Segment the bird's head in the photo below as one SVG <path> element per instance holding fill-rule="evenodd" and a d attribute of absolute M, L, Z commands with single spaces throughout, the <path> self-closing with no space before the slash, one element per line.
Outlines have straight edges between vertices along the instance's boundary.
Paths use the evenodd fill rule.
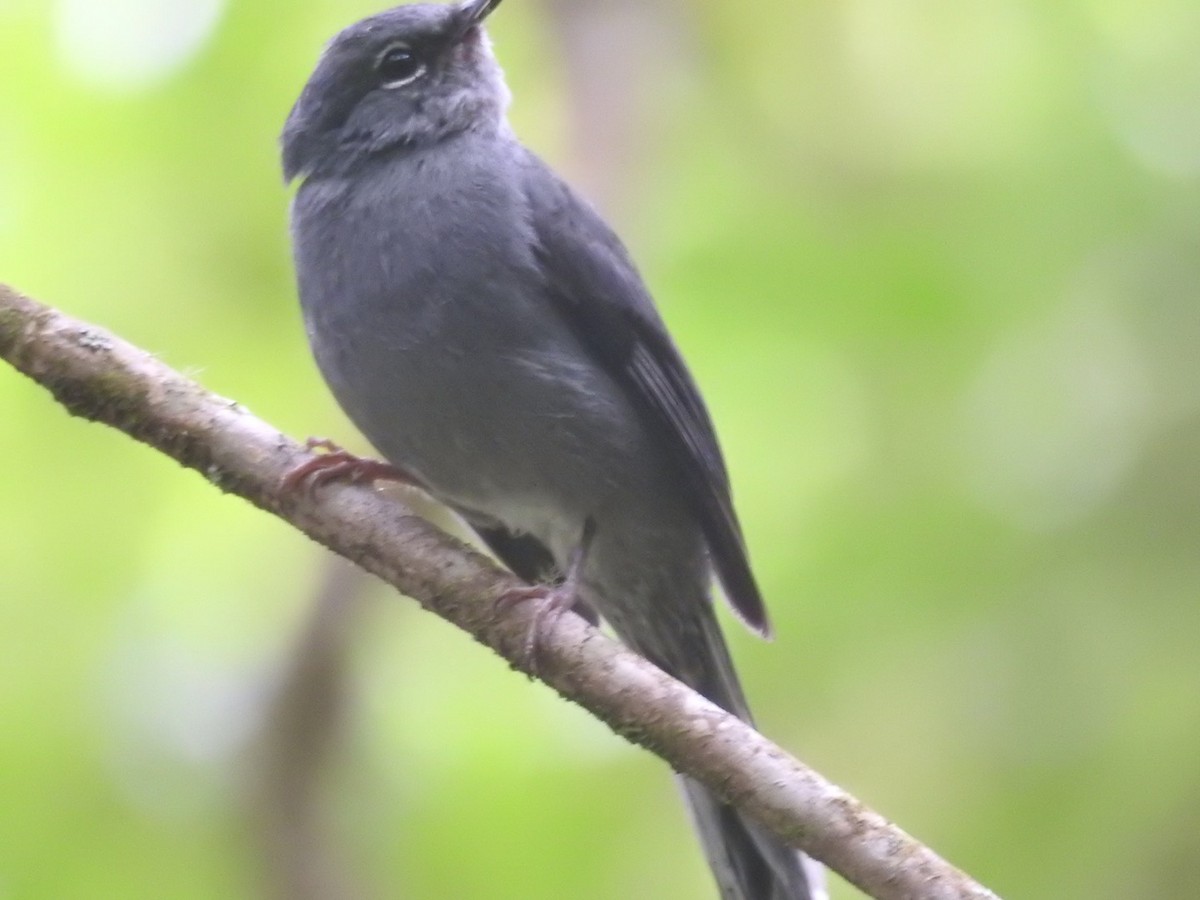
<path fill-rule="evenodd" d="M 399 148 L 429 145 L 469 129 L 493 129 L 501 127 L 510 96 L 483 29 L 483 21 L 501 0 L 467 0 L 449 5 L 418 4 L 397 7 L 351 25 L 330 41 L 287 119 L 282 136 L 283 166 L 286 180 L 338 168 L 357 158 Z"/>

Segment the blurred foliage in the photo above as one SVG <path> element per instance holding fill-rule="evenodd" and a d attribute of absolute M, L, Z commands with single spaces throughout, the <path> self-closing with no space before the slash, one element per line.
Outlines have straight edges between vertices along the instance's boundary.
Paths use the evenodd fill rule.
<path fill-rule="evenodd" d="M 764 730 L 1006 896 L 1028 898 L 1200 897 L 1195 839 L 1200 783 L 1200 6 L 1193 0 L 764 0 L 748 5 L 702 0 L 508 1 L 491 27 L 517 99 L 512 118 L 526 140 L 591 190 L 627 236 L 712 404 L 779 639 L 767 646 L 730 631 Z M 270 894 L 255 824 L 252 749 L 322 581 L 323 556 L 294 532 L 116 433 L 70 419 L 34 385 L 0 371 L 0 798 L 0 897 L 203 898 Z M 373 7 L 355 0 L 2 0 L 0 17 L 0 279 L 149 348 L 297 436 L 330 433 L 361 449 L 310 364 L 294 300 L 275 136 L 324 39 Z M 712 890 L 665 769 L 417 608 L 378 589 L 353 615 L 344 728 L 318 796 L 327 843 L 362 897 L 701 898 Z"/>

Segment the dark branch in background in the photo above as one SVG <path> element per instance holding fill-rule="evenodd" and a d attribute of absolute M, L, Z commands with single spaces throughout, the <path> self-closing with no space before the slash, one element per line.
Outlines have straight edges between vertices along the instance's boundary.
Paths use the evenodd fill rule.
<path fill-rule="evenodd" d="M 505 657 L 514 667 L 528 673 L 523 647 L 535 608 L 526 603 L 498 615 L 493 600 L 520 583 L 478 553 L 415 516 L 403 506 L 362 486 L 332 485 L 312 497 L 279 491 L 284 474 L 309 456 L 305 449 L 234 403 L 210 393 L 146 353 L 96 327 L 74 320 L 0 285 L 0 355 L 48 389 L 73 414 L 112 425 L 194 469 L 223 491 L 238 494 L 381 578 Z M 688 773 L 879 900 L 980 900 L 996 896 L 750 728 L 574 616 L 566 614 L 547 629 L 539 653 L 538 676 L 565 697 L 588 709 L 618 734 L 654 752 L 679 771 Z"/>
<path fill-rule="evenodd" d="M 339 557 L 326 555 L 325 569 L 302 632 L 288 658 L 266 709 L 244 773 L 254 834 L 260 845 L 264 862 L 265 896 L 289 900 L 347 900 L 360 895 L 338 850 L 322 794 L 345 732 L 350 685 L 347 670 L 353 629 L 363 613 L 368 576 Z"/>

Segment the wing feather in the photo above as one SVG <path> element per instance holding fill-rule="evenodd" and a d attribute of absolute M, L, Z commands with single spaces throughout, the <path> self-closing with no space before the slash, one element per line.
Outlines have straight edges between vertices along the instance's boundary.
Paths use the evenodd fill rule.
<path fill-rule="evenodd" d="M 703 530 L 714 568 L 732 607 L 749 627 L 765 636 L 771 633 L 765 607 L 751 570 L 743 537 L 732 502 L 729 480 L 709 414 L 687 368 L 659 316 L 643 282 L 620 241 L 593 209 L 532 154 L 526 181 L 531 223 L 537 238 L 536 254 L 551 301 L 585 348 L 627 394 L 649 428 L 658 435 Z"/>

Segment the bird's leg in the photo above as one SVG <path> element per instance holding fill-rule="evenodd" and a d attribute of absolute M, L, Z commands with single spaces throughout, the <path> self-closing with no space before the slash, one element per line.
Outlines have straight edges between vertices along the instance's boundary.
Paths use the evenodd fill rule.
<path fill-rule="evenodd" d="M 294 468 L 285 475 L 281 486 L 285 491 L 296 489 L 311 493 L 319 486 L 336 481 L 344 481 L 355 484 L 366 484 L 381 480 L 394 481 L 419 487 L 418 483 L 410 474 L 391 464 L 378 460 L 363 458 L 350 453 L 328 439 L 310 438 L 306 442 L 306 449 L 326 451 L 312 457 Z"/>
<path fill-rule="evenodd" d="M 528 585 L 507 590 L 495 600 L 496 610 L 505 610 L 522 602 L 536 601 L 538 605 L 527 633 L 524 649 L 525 657 L 532 672 L 536 674 L 538 645 L 541 638 L 563 612 L 570 610 L 580 603 L 579 591 L 582 585 L 583 571 L 596 529 L 595 520 L 590 515 L 585 520 L 580 542 L 571 553 L 564 579 L 555 584 Z"/>

